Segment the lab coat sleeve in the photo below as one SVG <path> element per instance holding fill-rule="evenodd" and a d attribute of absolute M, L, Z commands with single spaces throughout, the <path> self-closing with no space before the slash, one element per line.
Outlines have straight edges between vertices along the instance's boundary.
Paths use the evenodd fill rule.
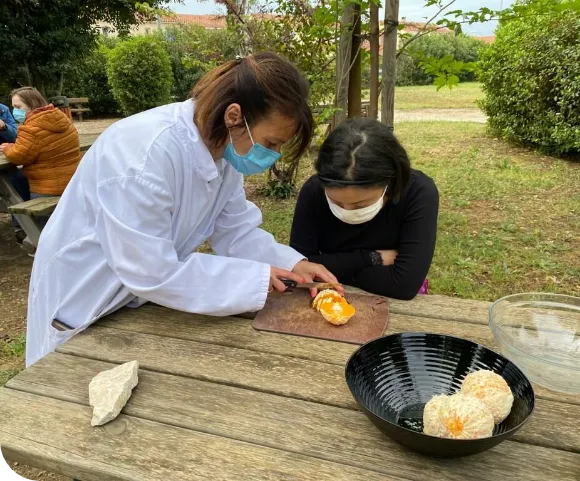
<path fill-rule="evenodd" d="M 241 177 L 239 184 L 217 219 L 214 227 L 214 231 L 209 240 L 211 246 L 216 253 L 221 256 L 233 257 L 263 262 L 282 269 L 291 270 L 305 257 L 289 246 L 279 244 L 272 235 L 259 228 L 262 222 L 262 216 L 260 210 L 252 203 L 246 200 Z"/>
<path fill-rule="evenodd" d="M 100 182 L 97 187 L 99 210 L 97 217 L 97 234 L 103 249 L 107 262 L 122 282 L 136 297 L 171 308 L 188 312 L 220 316 L 260 310 L 265 303 L 269 285 L 270 267 L 266 264 L 248 260 L 224 258 L 195 252 L 181 261 L 178 257 L 171 235 L 172 226 L 173 196 L 167 187 L 139 176 L 129 177 L 119 177 Z"/>

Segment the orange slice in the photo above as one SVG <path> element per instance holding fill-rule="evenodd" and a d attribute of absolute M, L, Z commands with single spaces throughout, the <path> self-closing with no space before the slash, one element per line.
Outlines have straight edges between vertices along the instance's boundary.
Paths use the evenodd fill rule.
<path fill-rule="evenodd" d="M 313 308 L 317 311 L 330 323 L 336 325 L 341 325 L 346 324 L 355 313 L 354 307 L 348 303 L 344 297 L 336 291 L 330 289 L 319 292 L 313 301 Z"/>

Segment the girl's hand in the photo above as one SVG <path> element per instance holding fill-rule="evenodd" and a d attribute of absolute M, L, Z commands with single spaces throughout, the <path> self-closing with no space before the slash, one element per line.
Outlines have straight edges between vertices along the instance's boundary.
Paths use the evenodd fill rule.
<path fill-rule="evenodd" d="M 299 275 L 303 278 L 305 283 L 317 282 L 320 281 L 335 284 L 339 283 L 336 277 L 321 264 L 312 263 L 308 261 L 301 261 L 294 267 L 293 272 Z M 335 289 L 342 294 L 344 294 L 344 289 L 340 286 Z M 311 294 L 314 298 L 317 293 L 317 289 L 311 289 Z"/>
<path fill-rule="evenodd" d="M 285 285 L 280 279 L 286 279 L 294 281 L 298 283 L 303 283 L 305 282 L 304 278 L 293 272 L 287 270 L 281 269 L 271 266 L 270 279 L 269 289 L 269 293 L 273 292 L 274 290 L 278 292 L 283 292 L 287 289 Z"/>

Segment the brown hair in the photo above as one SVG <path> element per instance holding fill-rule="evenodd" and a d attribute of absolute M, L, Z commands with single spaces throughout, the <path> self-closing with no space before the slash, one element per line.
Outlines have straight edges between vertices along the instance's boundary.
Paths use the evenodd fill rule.
<path fill-rule="evenodd" d="M 48 103 L 38 90 L 33 87 L 22 87 L 17 89 L 16 89 L 11 92 L 11 98 L 17 95 L 21 98 L 23 102 L 31 111 L 44 106 L 48 105 Z"/>
<path fill-rule="evenodd" d="M 294 137 L 284 151 L 292 160 L 299 158 L 309 146 L 313 133 L 314 123 L 312 113 L 307 103 L 309 90 L 308 83 L 294 65 L 274 53 L 260 53 L 228 62 L 210 71 L 201 78 L 192 91 L 192 97 L 195 102 L 195 121 L 202 134 L 212 147 L 220 146 L 228 137 L 228 129 L 225 124 L 224 117 L 228 105 L 238 103 L 249 125 L 262 120 L 274 111 L 296 120 L 296 131 Z"/>

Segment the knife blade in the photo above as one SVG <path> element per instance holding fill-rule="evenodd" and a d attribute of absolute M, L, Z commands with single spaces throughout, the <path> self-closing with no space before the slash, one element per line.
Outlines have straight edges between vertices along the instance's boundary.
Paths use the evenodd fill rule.
<path fill-rule="evenodd" d="M 282 281 L 287 288 L 291 289 L 295 288 L 306 289 L 312 289 L 310 288 L 319 289 L 335 289 L 342 286 L 339 284 L 320 282 L 304 283 L 300 284 L 294 281 L 283 279 Z"/>

